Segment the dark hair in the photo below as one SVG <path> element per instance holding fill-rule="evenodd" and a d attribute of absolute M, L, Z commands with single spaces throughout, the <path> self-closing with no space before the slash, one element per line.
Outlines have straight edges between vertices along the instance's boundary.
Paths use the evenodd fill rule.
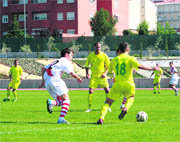
<path fill-rule="evenodd" d="M 62 50 L 61 53 L 61 57 L 64 57 L 66 53 L 70 54 L 71 52 L 74 53 L 74 51 L 73 50 L 69 48 L 66 48 Z"/>
<path fill-rule="evenodd" d="M 119 47 L 116 52 L 121 51 L 121 53 L 124 53 L 128 47 L 128 43 L 124 41 L 120 43 L 119 46 Z"/>
<path fill-rule="evenodd" d="M 100 45 L 100 42 L 96 42 L 94 45 L 95 48 L 99 43 Z"/>
<path fill-rule="evenodd" d="M 16 58 L 14 61 L 14 63 L 18 61 Z"/>
<path fill-rule="evenodd" d="M 169 64 L 173 64 L 173 61 L 172 61 L 170 62 L 169 63 Z"/>

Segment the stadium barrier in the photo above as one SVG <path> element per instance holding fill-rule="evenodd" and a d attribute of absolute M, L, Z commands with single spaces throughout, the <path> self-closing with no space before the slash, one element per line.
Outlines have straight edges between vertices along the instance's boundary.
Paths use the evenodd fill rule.
<path fill-rule="evenodd" d="M 88 88 L 89 84 L 89 79 L 83 79 L 83 83 L 77 83 L 77 80 L 75 79 L 64 79 L 64 80 L 66 83 L 69 89 L 70 88 Z M 135 80 L 136 88 L 153 88 L 153 79 L 133 79 Z M 22 80 L 22 82 L 19 88 L 38 88 L 41 83 L 41 80 Z M 161 83 L 161 88 L 169 88 L 169 79 L 165 78 L 162 78 Z M 0 80 L 0 88 L 3 89 L 7 88 L 9 81 L 9 80 L 5 79 L 7 80 Z M 112 88 L 113 81 L 112 83 L 112 79 L 109 79 L 110 88 L 111 86 Z M 178 83 L 177 87 L 180 88 L 180 81 L 179 79 L 179 85 Z"/>
<path fill-rule="evenodd" d="M 60 56 L 60 52 L 34 52 L 30 53 L 18 52 L 10 52 L 4 53 L 0 52 L 0 58 L 59 58 Z M 155 51 L 151 51 L 151 54 L 149 50 L 143 50 L 142 53 L 139 53 L 142 51 L 138 50 L 131 50 L 130 55 L 132 55 L 138 57 L 142 54 L 144 58 L 145 57 L 153 57 L 151 56 L 157 57 L 161 57 L 165 56 L 167 59 L 166 55 L 166 51 L 165 50 Z M 89 51 L 77 51 L 79 52 L 75 52 L 74 57 L 77 58 L 84 58 L 88 56 L 89 55 Z M 168 56 L 180 56 L 180 50 L 168 50 Z M 110 57 L 115 57 L 116 55 L 116 51 L 103 51 Z"/>

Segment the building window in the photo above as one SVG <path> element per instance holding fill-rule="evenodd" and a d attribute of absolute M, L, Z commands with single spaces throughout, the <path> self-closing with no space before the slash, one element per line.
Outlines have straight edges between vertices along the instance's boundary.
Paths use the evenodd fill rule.
<path fill-rule="evenodd" d="M 63 0 L 57 0 L 57 4 L 63 4 Z"/>
<path fill-rule="evenodd" d="M 7 35 L 9 33 L 7 32 L 3 32 L 3 36 Z"/>
<path fill-rule="evenodd" d="M 19 14 L 18 17 L 18 21 L 24 21 L 24 14 Z M 27 14 L 26 17 L 27 19 Z"/>
<path fill-rule="evenodd" d="M 25 4 L 28 4 L 28 0 L 19 0 L 19 4 L 24 4 L 25 1 Z"/>
<path fill-rule="evenodd" d="M 2 18 L 2 23 L 8 23 L 8 15 L 3 15 Z"/>
<path fill-rule="evenodd" d="M 75 34 L 75 30 L 73 29 L 69 29 L 68 28 L 67 33 L 71 34 Z"/>
<path fill-rule="evenodd" d="M 75 15 L 74 12 L 67 12 L 67 20 L 74 20 L 75 19 Z"/>
<path fill-rule="evenodd" d="M 7 7 L 8 5 L 8 0 L 3 0 L 3 7 Z"/>
<path fill-rule="evenodd" d="M 68 0 L 65 2 L 70 3 L 74 3 L 76 1 L 72 0 Z"/>
<path fill-rule="evenodd" d="M 36 4 L 37 3 L 47 3 L 47 0 L 32 0 L 32 3 Z"/>
<path fill-rule="evenodd" d="M 58 21 L 62 21 L 63 19 L 63 13 L 57 13 L 57 19 Z"/>
<path fill-rule="evenodd" d="M 33 20 L 47 20 L 47 13 L 39 13 L 37 14 L 33 14 Z"/>

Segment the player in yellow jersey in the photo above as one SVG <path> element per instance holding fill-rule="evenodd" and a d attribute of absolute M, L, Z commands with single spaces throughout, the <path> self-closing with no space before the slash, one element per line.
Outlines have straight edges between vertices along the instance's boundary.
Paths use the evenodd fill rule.
<path fill-rule="evenodd" d="M 19 67 L 19 63 L 18 60 L 14 60 L 14 66 L 11 67 L 9 73 L 10 82 L 7 89 L 7 98 L 6 98 L 2 101 L 5 101 L 3 102 L 10 101 L 10 91 L 11 89 L 14 95 L 14 97 L 13 101 L 17 101 L 17 93 L 16 91 L 20 84 L 21 83 L 23 70 L 22 69 L 20 65 Z"/>
<path fill-rule="evenodd" d="M 85 64 L 86 70 L 86 78 L 90 78 L 90 79 L 89 86 L 88 106 L 88 110 L 87 108 L 86 112 L 90 112 L 91 110 L 92 102 L 93 90 L 99 86 L 99 87 L 104 88 L 106 94 L 110 93 L 109 92 L 109 85 L 106 74 L 107 74 L 108 68 L 110 62 L 108 57 L 105 53 L 101 52 L 101 44 L 102 43 L 98 42 L 94 45 L 95 48 L 95 52 L 90 53 L 87 59 Z M 91 77 L 90 77 L 89 72 L 89 67 L 91 70 Z M 110 108 L 109 110 L 111 111 Z"/>
<path fill-rule="evenodd" d="M 139 64 L 135 57 L 130 56 L 128 55 L 130 48 L 129 50 L 129 46 L 127 42 L 121 42 L 118 49 L 119 55 L 114 58 L 110 63 L 109 67 L 109 71 L 110 73 L 113 72 L 115 73 L 115 82 L 112 87 L 107 97 L 106 101 L 101 110 L 100 117 L 98 121 L 97 120 L 97 124 L 103 124 L 105 115 L 107 114 L 108 109 L 112 104 L 112 103 L 118 99 L 122 96 L 127 98 L 127 100 L 125 104 L 125 107 L 123 107 L 121 112 L 119 116 L 120 121 L 121 120 L 129 110 L 132 105 L 134 101 L 135 91 L 135 84 L 133 78 L 133 71 L 134 69 L 139 70 L 137 69 L 151 70 L 155 70 L 156 68 L 157 67 L 151 68 L 153 67 L 146 67 L 142 65 Z"/>
<path fill-rule="evenodd" d="M 158 94 L 160 94 L 160 85 L 161 77 L 163 73 L 163 71 L 160 67 L 158 63 L 156 65 L 158 69 L 159 67 L 159 70 L 154 70 L 151 75 L 150 78 L 151 78 L 153 74 L 155 74 L 153 83 L 154 85 L 154 94 L 156 94 L 156 85 L 158 88 Z"/>

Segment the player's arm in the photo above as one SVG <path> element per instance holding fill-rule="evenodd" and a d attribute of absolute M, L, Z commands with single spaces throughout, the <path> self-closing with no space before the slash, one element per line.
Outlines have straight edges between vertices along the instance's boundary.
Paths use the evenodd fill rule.
<path fill-rule="evenodd" d="M 105 71 L 102 75 L 102 76 L 100 77 L 105 78 L 108 72 L 108 68 L 110 63 L 110 61 L 107 55 L 105 53 Z"/>
<path fill-rule="evenodd" d="M 42 81 L 40 86 L 38 87 L 41 88 L 43 87 L 45 83 L 44 78 L 44 74 L 46 70 L 43 66 L 42 71 Z"/>
<path fill-rule="evenodd" d="M 90 78 L 89 71 L 89 67 L 90 61 L 89 63 L 90 57 L 89 55 L 88 57 L 85 64 L 86 76 L 86 78 Z"/>
<path fill-rule="evenodd" d="M 81 84 L 82 80 L 76 73 L 72 72 L 70 73 L 72 77 L 76 78 L 78 81 L 79 82 L 80 82 Z"/>
<path fill-rule="evenodd" d="M 148 67 L 140 64 L 138 67 L 140 69 L 153 71 L 154 70 L 160 70 L 156 67 Z"/>
<path fill-rule="evenodd" d="M 153 71 L 152 74 L 150 75 L 150 79 L 154 73 Z"/>

